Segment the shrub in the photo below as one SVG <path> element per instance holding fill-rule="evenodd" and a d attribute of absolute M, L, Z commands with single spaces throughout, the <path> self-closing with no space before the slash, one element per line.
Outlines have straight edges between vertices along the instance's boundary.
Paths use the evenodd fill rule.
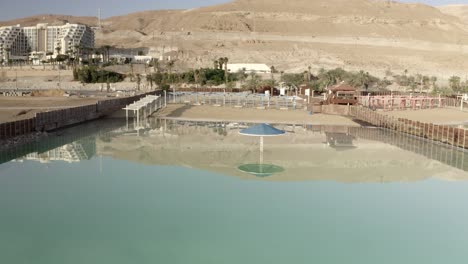
<path fill-rule="evenodd" d="M 111 83 L 120 82 L 124 80 L 125 76 L 122 74 L 115 72 L 108 71 L 99 69 L 93 66 L 87 66 L 77 70 L 77 78 L 80 82 L 85 83 Z"/>

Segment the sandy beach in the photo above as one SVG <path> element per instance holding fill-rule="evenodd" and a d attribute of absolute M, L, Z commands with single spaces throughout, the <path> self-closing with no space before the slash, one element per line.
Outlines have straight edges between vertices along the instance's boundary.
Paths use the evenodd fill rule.
<path fill-rule="evenodd" d="M 309 115 L 307 111 L 301 110 L 278 110 L 274 109 L 266 110 L 247 108 L 216 107 L 212 106 L 192 106 L 178 104 L 180 105 L 170 105 L 157 114 L 161 117 L 171 119 L 209 121 L 220 121 L 243 122 L 241 121 L 276 123 L 299 124 L 326 125 L 334 125 L 359 126 L 359 124 L 346 117 L 334 115 L 316 114 Z"/>
<path fill-rule="evenodd" d="M 100 98 L 79 98 L 57 97 L 0 97 L 0 123 L 20 120 L 34 117 L 35 113 L 53 109 L 61 109 L 91 104 L 95 104 Z"/>

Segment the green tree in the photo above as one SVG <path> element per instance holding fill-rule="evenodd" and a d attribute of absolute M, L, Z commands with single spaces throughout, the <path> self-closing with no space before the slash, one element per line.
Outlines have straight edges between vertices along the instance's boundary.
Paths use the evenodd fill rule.
<path fill-rule="evenodd" d="M 137 90 L 140 91 L 141 80 L 141 76 L 140 74 L 136 74 L 136 80 L 137 86 Z"/>
<path fill-rule="evenodd" d="M 229 82 L 228 81 L 228 63 L 229 59 L 226 57 L 223 58 L 224 65 L 225 67 L 224 66 L 225 76 L 225 83 Z"/>
<path fill-rule="evenodd" d="M 449 85 L 451 89 L 455 92 L 457 92 L 461 91 L 461 78 L 457 76 L 451 76 L 449 80 Z"/>
<path fill-rule="evenodd" d="M 430 79 L 431 87 L 433 91 L 437 88 L 436 87 L 437 77 L 435 76 L 431 76 Z"/>
<path fill-rule="evenodd" d="M 247 81 L 245 86 L 246 88 L 251 90 L 256 93 L 257 87 L 258 89 L 261 84 L 261 80 L 259 75 L 257 75 L 253 70 L 250 74 L 250 78 Z"/>
<path fill-rule="evenodd" d="M 110 51 L 112 47 L 113 46 L 107 45 L 105 45 L 100 48 L 104 51 L 105 57 L 106 62 L 109 63 L 110 59 Z"/>
<path fill-rule="evenodd" d="M 170 60 L 167 64 L 167 68 L 169 69 L 169 73 L 172 73 L 172 71 L 175 65 L 175 61 L 174 60 Z"/>

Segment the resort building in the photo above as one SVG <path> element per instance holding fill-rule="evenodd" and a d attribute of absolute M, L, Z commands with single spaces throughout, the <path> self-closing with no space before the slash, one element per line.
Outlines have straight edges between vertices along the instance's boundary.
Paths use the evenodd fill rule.
<path fill-rule="evenodd" d="M 227 65 L 228 71 L 233 72 L 243 71 L 246 73 L 271 73 L 271 68 L 265 64 L 251 64 L 253 63 L 247 64 L 230 64 L 228 63 Z"/>
<path fill-rule="evenodd" d="M 26 59 L 31 53 L 44 55 L 52 53 L 56 55 L 61 54 L 69 54 L 73 52 L 77 53 L 80 48 L 94 48 L 94 31 L 88 26 L 80 24 L 67 24 L 60 26 L 50 26 L 47 24 L 39 24 L 29 27 L 21 27 L 20 25 L 12 26 L 0 27 L 0 59 L 6 61 L 10 59 Z"/>

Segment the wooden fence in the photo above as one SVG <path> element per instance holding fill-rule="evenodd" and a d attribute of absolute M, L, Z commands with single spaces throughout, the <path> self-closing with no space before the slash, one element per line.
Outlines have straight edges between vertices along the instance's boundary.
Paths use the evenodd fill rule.
<path fill-rule="evenodd" d="M 461 107 L 461 100 L 457 98 L 436 96 L 423 96 L 401 95 L 386 95 L 384 96 L 359 96 L 358 99 L 359 104 L 372 109 L 380 109 L 385 111 L 402 110 L 414 110 L 446 107 L 457 108 Z"/>
<path fill-rule="evenodd" d="M 447 144 L 466 149 L 468 146 L 468 134 L 466 129 L 443 125 L 437 125 L 430 123 L 425 123 L 402 118 L 398 118 L 381 114 L 366 108 L 358 106 L 351 106 L 349 112 L 350 116 L 375 126 L 389 129 L 403 133 Z"/>
<path fill-rule="evenodd" d="M 390 130 L 372 129 L 361 127 L 348 127 L 348 133 L 357 138 L 377 141 L 392 145 L 405 150 L 422 155 L 433 160 L 436 160 L 447 165 L 466 171 L 468 171 L 468 155 L 466 151 L 463 151 L 456 147 L 444 144 L 436 144 L 429 140 L 423 140 L 420 138 Z"/>
<path fill-rule="evenodd" d="M 186 104 L 195 105 L 210 105 L 227 107 L 244 108 L 276 109 L 286 110 L 288 109 L 295 110 L 305 110 L 307 103 L 305 99 L 298 97 L 289 97 L 285 96 L 281 97 L 270 97 L 259 94 L 239 93 L 200 93 L 176 92 L 175 94 L 169 93 L 168 103 Z"/>
<path fill-rule="evenodd" d="M 0 124 L 0 139 L 4 139 L 13 137 L 30 133 L 36 130 L 36 118 L 30 118 L 32 119 L 28 119 L 11 122 L 4 123 Z"/>

